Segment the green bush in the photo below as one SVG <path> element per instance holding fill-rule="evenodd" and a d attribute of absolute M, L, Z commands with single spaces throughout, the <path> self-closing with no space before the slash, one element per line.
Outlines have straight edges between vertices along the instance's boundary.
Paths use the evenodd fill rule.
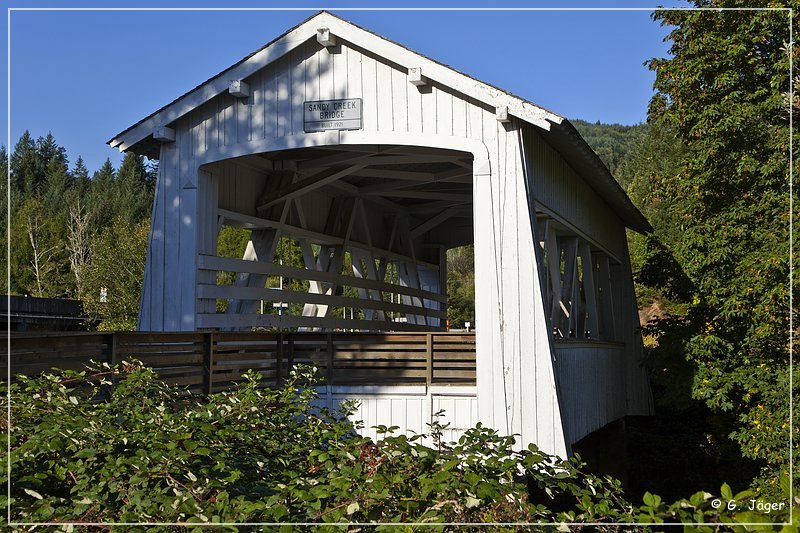
<path fill-rule="evenodd" d="M 319 408 L 313 369 L 298 369 L 280 389 L 263 388 L 256 373 L 246 373 L 246 381 L 235 390 L 202 397 L 162 383 L 151 370 L 138 363 L 124 363 L 118 367 L 103 366 L 87 372 L 21 377 L 11 387 L 11 520 L 15 522 L 171 522 L 202 523 L 239 522 L 313 522 L 317 523 L 388 522 L 583 522 L 606 523 L 600 530 L 617 530 L 616 522 L 671 522 L 782 521 L 788 518 L 788 508 L 772 514 L 729 512 L 725 503 L 715 511 L 711 494 L 702 492 L 670 505 L 648 493 L 640 507 L 625 501 L 618 481 L 585 473 L 578 457 L 565 461 L 542 453 L 534 447 L 514 452 L 512 439 L 480 425 L 468 431 L 457 443 L 442 443 L 440 426 L 432 425 L 433 448 L 422 444 L 422 436 L 391 435 L 393 428 L 379 427 L 385 438 L 377 442 L 359 436 L 344 416 L 352 413 L 352 404 L 335 414 Z M 723 485 L 721 500 L 746 502 L 755 497 L 748 493 L 734 495 Z M 8 480 L 7 466 L 3 461 L 0 474 Z M 3 494 L 0 505 L 8 504 Z"/>

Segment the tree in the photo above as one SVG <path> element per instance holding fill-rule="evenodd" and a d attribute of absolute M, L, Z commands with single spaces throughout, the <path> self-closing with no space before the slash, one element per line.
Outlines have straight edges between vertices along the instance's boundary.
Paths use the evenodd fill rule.
<path fill-rule="evenodd" d="M 788 388 L 789 266 L 787 255 L 788 237 L 789 122 L 785 95 L 789 87 L 789 60 L 784 43 L 789 41 L 789 20 L 787 11 L 683 11 L 658 10 L 653 18 L 672 27 L 670 58 L 650 60 L 649 67 L 656 72 L 655 95 L 649 107 L 650 121 L 670 129 L 687 149 L 675 177 L 664 185 L 681 237 L 668 243 L 694 289 L 687 301 L 685 355 L 695 366 L 692 394 L 716 411 L 734 413 L 739 422 L 730 432 L 745 456 L 761 460 L 765 466 L 760 488 L 769 490 L 777 485 L 777 478 L 788 470 L 789 392 Z M 737 7 L 736 1 L 695 0 L 696 7 Z M 782 3 L 768 3 L 775 7 L 784 7 Z"/>
<path fill-rule="evenodd" d="M 113 221 L 110 225 L 91 241 L 90 250 L 90 260 L 85 273 L 85 291 L 81 297 L 88 316 L 99 321 L 98 329 L 111 330 L 133 330 L 136 326 L 143 280 L 147 244 L 149 233 L 149 219 L 132 224 L 120 218 Z"/>
<path fill-rule="evenodd" d="M 104 228 L 114 220 L 115 211 L 114 208 L 114 184 L 116 173 L 110 159 L 106 159 L 102 167 L 93 174 L 92 181 L 91 193 L 88 198 L 87 207 L 88 207 L 90 224 L 93 229 L 98 230 Z"/>
<path fill-rule="evenodd" d="M 0 212 L 3 225 L 0 234 L 3 243 L 7 245 L 8 233 L 11 222 L 9 216 L 10 212 L 8 208 L 9 195 L 8 180 L 5 178 L 9 176 L 8 154 L 5 146 L 0 146 L 0 173 L 4 178 L 0 180 Z M 8 273 L 8 254 L 4 252 L 0 254 L 0 272 L 4 273 Z M 0 284 L 0 288 L 3 294 L 8 294 L 8 281 L 7 276 L 3 275 Z"/>
<path fill-rule="evenodd" d="M 471 322 L 471 327 L 475 327 L 475 302 L 474 251 L 473 246 L 469 245 L 448 250 L 447 257 L 447 316 L 452 328 L 465 328 L 465 322 Z"/>
<path fill-rule="evenodd" d="M 672 194 L 673 182 L 680 173 L 685 150 L 684 145 L 667 125 L 655 122 L 646 127 L 636 141 L 634 147 L 625 161 L 625 171 L 628 175 L 628 195 L 647 218 L 655 230 L 653 234 L 646 235 L 630 232 L 628 237 L 631 260 L 637 283 L 636 290 L 639 307 L 649 316 L 669 313 L 683 315 L 687 309 L 681 302 L 690 297 L 691 289 L 685 276 L 681 276 L 680 267 L 670 256 L 654 257 L 659 254 L 669 254 L 669 245 L 679 242 L 682 237 L 680 228 L 682 223 L 679 210 L 674 205 L 676 200 Z M 665 268 L 668 261 L 673 268 Z"/>
<path fill-rule="evenodd" d="M 11 170 L 11 200 L 12 206 L 20 204 L 23 199 L 34 195 L 40 185 L 37 170 L 37 163 L 36 146 L 34 141 L 27 129 L 22 135 L 16 144 L 10 160 Z"/>
<path fill-rule="evenodd" d="M 80 299 L 84 293 L 85 277 L 85 273 L 89 258 L 89 245 L 90 239 L 88 214 L 83 206 L 79 195 L 69 203 L 69 218 L 67 248 L 69 253 L 70 263 L 70 268 L 75 278 L 75 296 Z"/>
<path fill-rule="evenodd" d="M 152 204 L 152 188 L 144 158 L 128 152 L 125 156 L 116 175 L 114 186 L 113 204 L 115 216 L 123 217 L 130 223 L 137 222 L 149 214 Z"/>
<path fill-rule="evenodd" d="M 42 192 L 42 196 L 44 203 L 44 207 L 52 215 L 58 215 L 63 214 L 67 211 L 66 204 L 66 194 L 73 189 L 74 183 L 73 179 L 69 172 L 66 160 L 59 157 L 52 157 L 46 167 L 45 172 L 45 182 Z"/>
<path fill-rule="evenodd" d="M 48 167 L 54 159 L 59 166 L 61 166 L 66 169 L 68 165 L 66 149 L 56 143 L 54 136 L 49 131 L 46 137 L 39 137 L 36 142 L 36 158 L 37 176 L 41 179 L 47 175 Z"/>
<path fill-rule="evenodd" d="M 57 289 L 53 281 L 54 276 L 58 269 L 58 259 L 61 251 L 58 240 L 53 238 L 53 226 L 47 218 L 40 201 L 32 198 L 27 201 L 20 210 L 19 216 L 25 236 L 29 245 L 30 254 L 28 264 L 33 275 L 33 282 L 28 288 L 33 295 L 37 297 L 55 296 Z"/>
<path fill-rule="evenodd" d="M 71 172 L 73 182 L 75 186 L 74 189 L 78 196 L 85 196 L 89 191 L 91 186 L 91 182 L 89 177 L 89 173 L 82 158 L 79 155 Z"/>
<path fill-rule="evenodd" d="M 638 125 L 630 126 L 615 124 L 590 123 L 585 121 L 575 119 L 572 123 L 603 162 L 609 170 L 617 179 L 623 187 L 627 187 L 630 173 L 626 171 L 626 166 L 630 153 L 635 147 L 637 141 L 646 129 L 645 125 Z"/>

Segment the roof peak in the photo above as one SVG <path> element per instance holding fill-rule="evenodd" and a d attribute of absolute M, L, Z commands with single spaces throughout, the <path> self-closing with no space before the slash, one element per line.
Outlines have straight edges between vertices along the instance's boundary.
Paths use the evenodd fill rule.
<path fill-rule="evenodd" d="M 646 220 L 633 205 L 597 156 L 564 117 L 504 90 L 479 80 L 410 49 L 403 45 L 362 27 L 327 10 L 320 10 L 265 45 L 117 135 L 107 143 L 123 151 L 134 150 L 136 145 L 153 138 L 154 130 L 169 125 L 228 89 L 231 81 L 244 79 L 281 58 L 297 47 L 317 36 L 318 24 L 322 19 L 331 34 L 341 41 L 353 44 L 373 55 L 384 58 L 403 68 L 421 68 L 423 76 L 433 82 L 488 106 L 507 109 L 508 113 L 547 132 L 553 127 L 554 140 L 577 159 L 581 174 L 588 173 L 587 179 L 603 196 L 608 198 L 624 212 L 630 227 L 646 232 L 650 227 Z"/>

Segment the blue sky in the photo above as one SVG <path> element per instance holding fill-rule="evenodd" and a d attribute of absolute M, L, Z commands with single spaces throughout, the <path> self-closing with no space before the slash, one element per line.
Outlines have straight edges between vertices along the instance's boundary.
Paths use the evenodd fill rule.
<path fill-rule="evenodd" d="M 71 165 L 80 154 L 92 172 L 109 156 L 116 167 L 121 155 L 104 144 L 109 138 L 232 64 L 322 8 L 482 80 L 509 91 L 571 119 L 633 124 L 644 121 L 654 75 L 642 65 L 646 59 L 667 54 L 667 44 L 662 41 L 668 30 L 651 21 L 649 11 L 351 11 L 335 8 L 369 6 L 366 2 L 306 2 L 292 2 L 291 7 L 310 6 L 306 11 L 65 11 L 61 10 L 11 11 L 10 18 L 10 57 L 10 139 L 4 129 L 1 143 L 12 147 L 26 128 L 36 137 L 52 132 L 59 143 L 67 148 Z M 217 7 L 226 2 L 136 2 L 116 3 L 92 1 L 58 2 L 10 0 L 11 7 Z M 485 0 L 437 5 L 468 7 L 654 7 L 641 1 L 589 2 L 512 2 L 490 6 Z M 416 1 L 402 2 L 403 7 L 434 5 Z M 7 106 L 1 106 L 0 120 L 8 124 Z M 234 4 L 243 8 L 258 4 L 245 1 Z M 0 42 L 6 51 L 8 33 L 4 33 Z M 7 100 L 7 87 L 0 88 L 3 101 Z M 662 5 L 687 5 L 680 1 Z"/>

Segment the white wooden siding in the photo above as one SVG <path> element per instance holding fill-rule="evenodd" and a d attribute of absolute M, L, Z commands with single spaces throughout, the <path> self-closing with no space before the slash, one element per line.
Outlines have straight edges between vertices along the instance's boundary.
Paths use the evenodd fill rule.
<path fill-rule="evenodd" d="M 203 141 L 194 145 L 194 156 L 200 164 L 217 160 L 230 151 L 224 149 L 239 145 L 303 134 L 303 102 L 331 98 L 362 98 L 364 132 L 423 133 L 445 136 L 467 137 L 485 142 L 492 152 L 497 140 L 497 125 L 494 115 L 494 108 L 435 84 L 418 88 L 408 83 L 405 70 L 392 63 L 374 57 L 344 43 L 335 52 L 318 46 L 315 41 L 309 41 L 244 80 L 251 86 L 252 94 L 247 98 L 236 98 L 226 93 L 218 95 L 193 112 L 194 120 L 191 125 L 179 120 L 175 128 L 188 127 L 196 130 L 195 135 Z"/>
<path fill-rule="evenodd" d="M 625 393 L 627 382 L 625 345 L 621 344 L 574 341 L 556 341 L 555 352 L 567 442 L 574 443 L 590 433 L 627 414 L 626 398 Z"/>
<path fill-rule="evenodd" d="M 494 158 L 490 176 L 475 176 L 474 186 L 476 323 L 478 391 L 480 419 L 486 424 L 508 434 L 519 434 L 523 445 L 533 442 L 549 453 L 565 456 L 568 450 L 563 431 L 550 345 L 550 333 L 545 316 L 534 246 L 533 223 L 519 143 L 518 124 L 503 125 L 495 120 L 493 114 L 483 120 L 486 144 Z M 483 402 L 484 397 L 494 398 L 492 402 Z"/>
<path fill-rule="evenodd" d="M 382 438 L 374 427 L 379 425 L 399 427 L 394 434 L 424 434 L 423 443 L 432 444 L 429 425 L 435 419 L 434 415 L 441 410 L 445 412 L 437 419 L 440 424 L 450 424 L 443 432 L 443 441 L 454 442 L 468 429 L 474 427 L 478 420 L 475 387 L 388 387 L 351 387 L 347 388 L 341 387 L 320 387 L 320 404 L 330 409 L 337 409 L 344 400 L 355 400 L 358 405 L 356 411 L 348 418 L 354 422 L 363 422 L 364 427 L 360 430 L 361 434 L 375 440 Z"/>

